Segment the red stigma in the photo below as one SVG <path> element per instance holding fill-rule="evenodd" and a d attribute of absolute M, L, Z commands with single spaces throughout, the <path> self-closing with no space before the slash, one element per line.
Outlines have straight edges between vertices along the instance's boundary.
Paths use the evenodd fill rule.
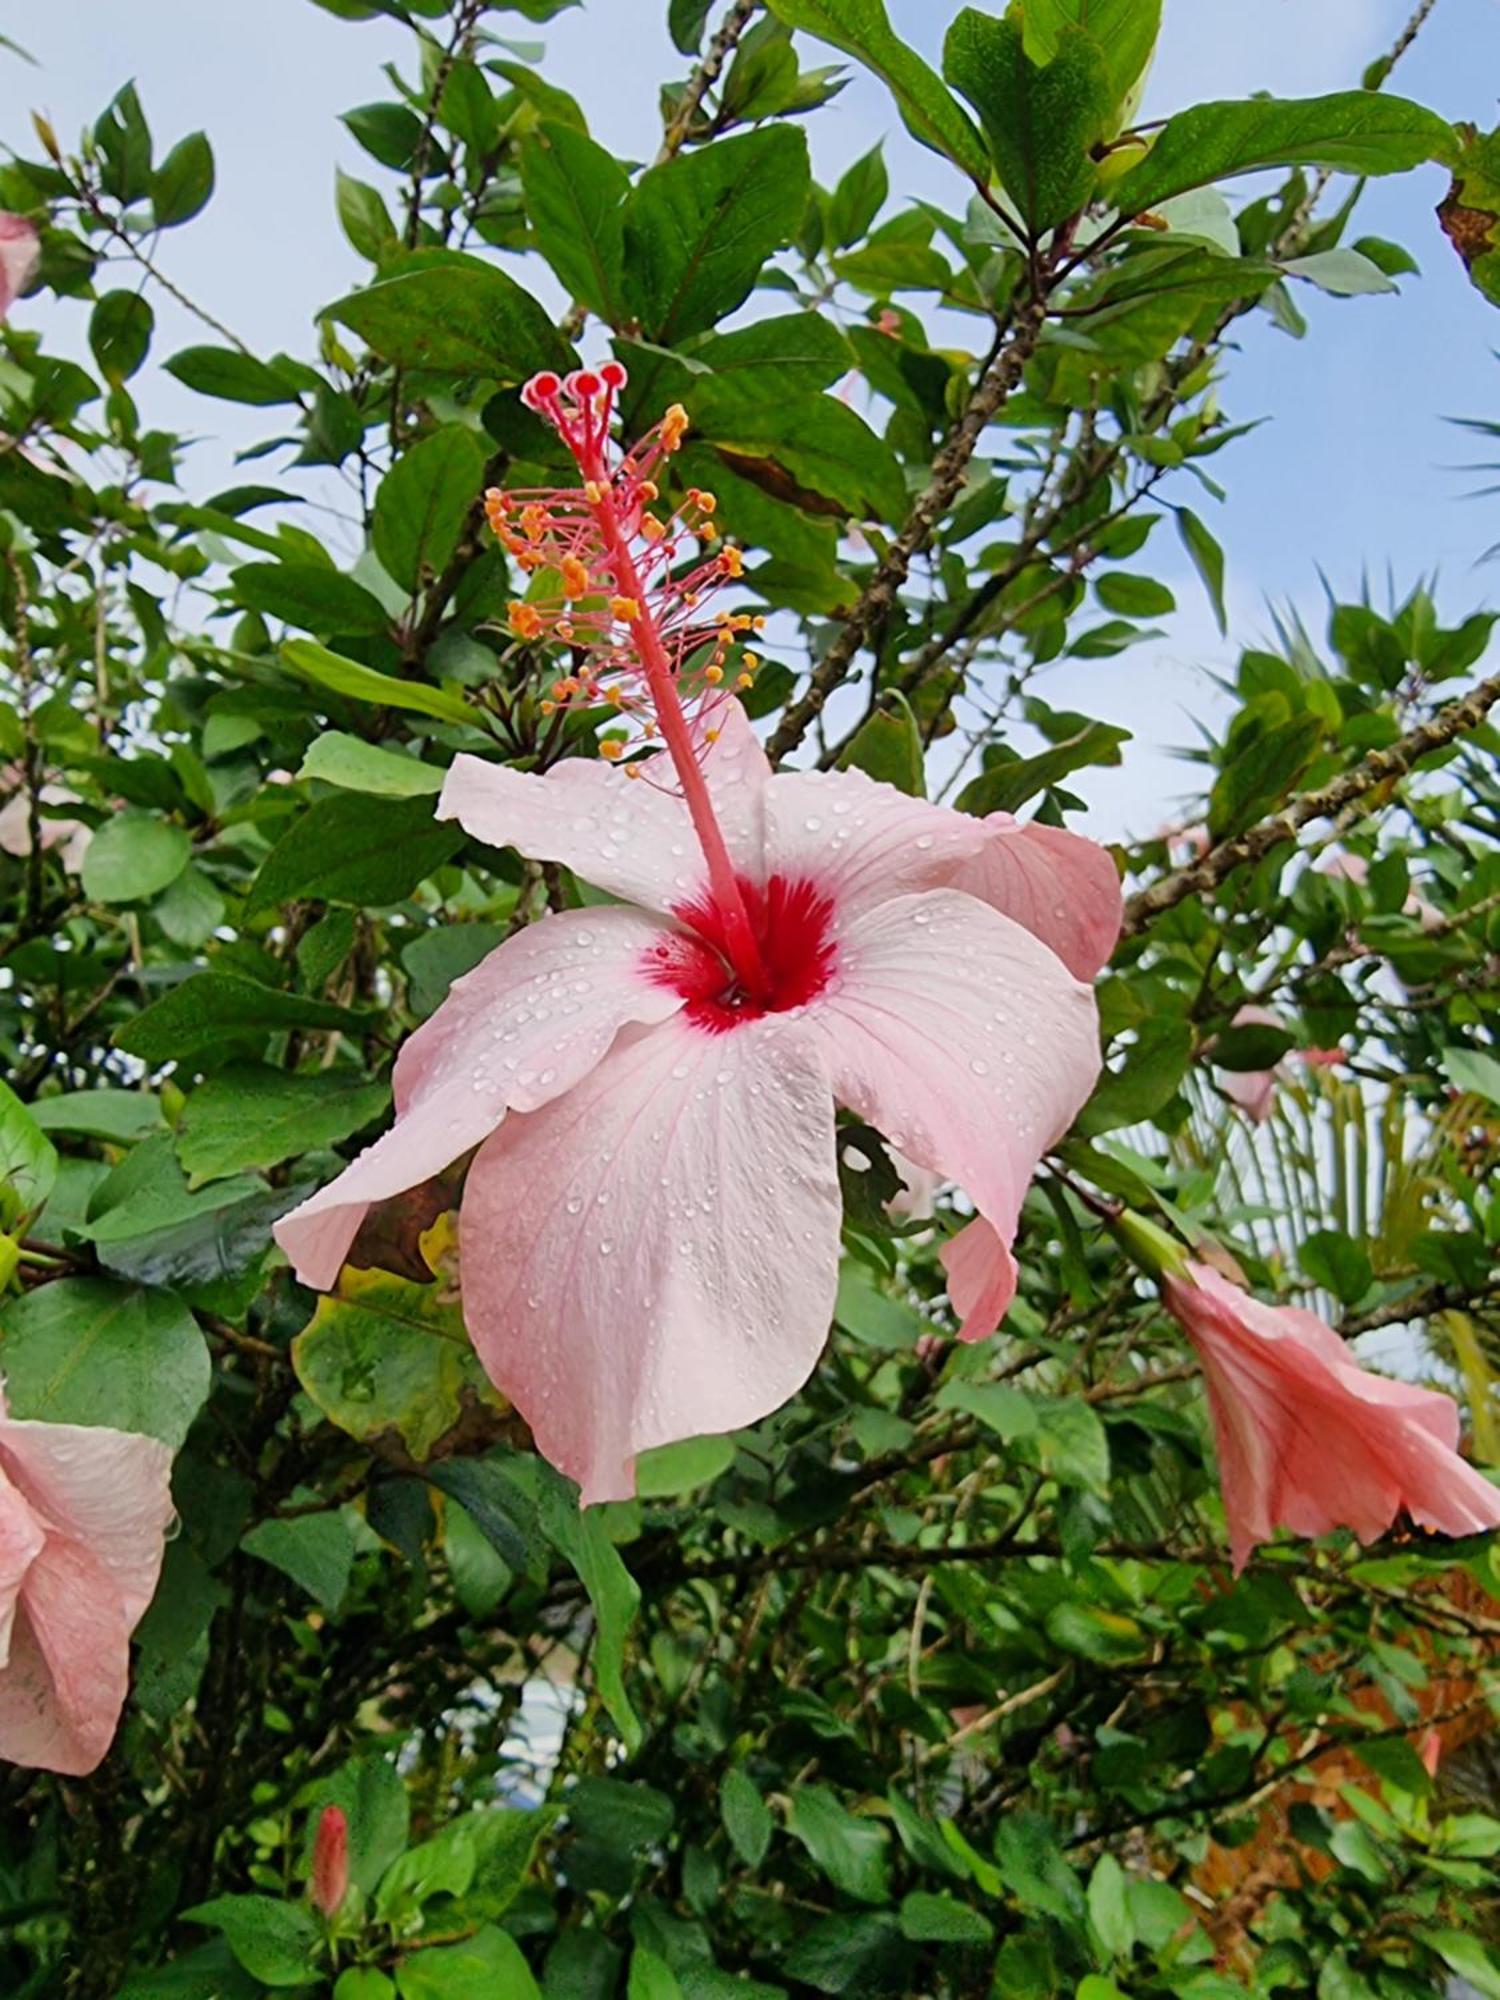
<path fill-rule="evenodd" d="M 772 1013 L 785 1012 L 809 1003 L 826 989 L 835 969 L 837 950 L 832 935 L 832 901 L 810 882 L 773 875 L 762 890 L 741 877 L 739 888 L 755 937 L 766 979 L 766 991 L 759 999 L 749 993 L 733 970 L 723 914 L 718 903 L 709 897 L 677 907 L 673 913 L 685 929 L 648 947 L 644 969 L 648 978 L 682 996 L 686 1018 L 709 1033 L 720 1033 Z"/>

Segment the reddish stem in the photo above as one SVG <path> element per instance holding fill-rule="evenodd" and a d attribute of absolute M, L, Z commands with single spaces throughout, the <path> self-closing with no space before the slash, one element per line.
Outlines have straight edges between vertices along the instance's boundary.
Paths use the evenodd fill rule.
<path fill-rule="evenodd" d="M 733 863 L 717 818 L 677 690 L 675 675 L 649 607 L 647 596 L 615 509 L 610 473 L 594 436 L 590 435 L 580 456 L 581 470 L 601 496 L 591 503 L 621 595 L 635 602 L 639 612 L 629 625 L 645 673 L 664 744 L 676 772 L 708 867 L 713 896 L 724 921 L 724 940 L 735 973 L 750 998 L 764 1002 L 771 987 Z"/>

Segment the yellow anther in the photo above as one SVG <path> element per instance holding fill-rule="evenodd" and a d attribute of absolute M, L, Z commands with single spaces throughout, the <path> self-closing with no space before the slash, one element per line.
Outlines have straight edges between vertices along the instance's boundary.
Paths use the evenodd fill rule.
<path fill-rule="evenodd" d="M 715 743 L 719 740 L 721 732 L 716 729 L 710 729 L 705 732 L 706 741 L 711 744 Z"/>
<path fill-rule="evenodd" d="M 666 529 L 662 522 L 654 516 L 647 514 L 642 517 L 640 531 L 645 540 L 652 543 L 659 543 L 666 536 Z"/>
<path fill-rule="evenodd" d="M 736 547 L 726 546 L 719 556 L 718 561 L 721 572 L 729 578 L 738 579 L 743 576 L 744 568 L 742 552 Z"/>
<path fill-rule="evenodd" d="M 540 704 L 540 711 L 543 716 L 550 716 L 555 712 L 557 704 L 553 701 L 544 699 Z"/>
<path fill-rule="evenodd" d="M 559 639 L 570 642 L 575 636 L 575 628 L 570 620 L 562 619 L 556 625 L 556 634 Z"/>
<path fill-rule="evenodd" d="M 704 671 L 704 678 L 710 685 L 716 685 L 723 681 L 724 675 L 724 668 L 717 664 L 710 664 Z"/>
<path fill-rule="evenodd" d="M 660 488 L 654 481 L 646 480 L 641 482 L 640 493 L 643 500 L 647 502 L 653 502 L 660 497 Z"/>
<path fill-rule="evenodd" d="M 638 765 L 631 765 L 626 768 L 625 774 L 629 779 L 636 780 L 640 779 L 643 774 Z"/>
<path fill-rule="evenodd" d="M 669 407 L 662 421 L 661 440 L 665 452 L 676 452 L 689 425 L 688 413 L 679 402 Z"/>
<path fill-rule="evenodd" d="M 751 628 L 757 632 L 762 632 L 766 629 L 767 621 L 765 615 L 757 615 L 751 619 Z"/>
<path fill-rule="evenodd" d="M 570 599 L 579 598 L 586 593 L 589 583 L 588 567 L 577 557 L 571 555 L 564 558 L 561 565 L 562 582 L 564 595 Z"/>
<path fill-rule="evenodd" d="M 542 568 L 543 558 L 538 550 L 519 545 L 514 551 L 519 566 L 530 573 Z"/>
<path fill-rule="evenodd" d="M 508 617 L 510 629 L 515 636 L 524 640 L 533 640 L 539 636 L 543 628 L 543 620 L 540 612 L 535 606 L 522 602 L 513 602 L 509 607 Z"/>
<path fill-rule="evenodd" d="M 759 658 L 755 653 L 747 650 L 742 655 L 742 665 L 749 673 L 753 673 L 760 663 Z"/>
<path fill-rule="evenodd" d="M 719 530 L 712 520 L 705 520 L 699 526 L 696 531 L 700 540 L 710 544 L 716 541 L 719 537 Z"/>
<path fill-rule="evenodd" d="M 604 497 L 604 487 L 598 482 L 591 480 L 585 482 L 584 489 L 586 500 L 591 504 L 597 505 Z"/>
<path fill-rule="evenodd" d="M 636 598 L 625 596 L 615 596 L 610 601 L 610 610 L 614 619 L 623 622 L 633 622 L 640 618 L 640 607 Z"/>
<path fill-rule="evenodd" d="M 520 517 L 522 530 L 527 539 L 533 543 L 541 541 L 545 532 L 545 520 L 544 511 L 539 503 L 531 503 L 523 509 Z"/>
<path fill-rule="evenodd" d="M 753 675 L 748 672 L 743 672 L 737 677 L 736 686 L 738 690 L 747 690 L 753 686 Z"/>
<path fill-rule="evenodd" d="M 600 745 L 600 753 L 603 758 L 609 761 L 617 761 L 624 753 L 625 745 L 617 739 L 610 738 L 602 741 Z"/>
<path fill-rule="evenodd" d="M 713 515 L 716 511 L 718 503 L 716 495 L 709 490 L 697 489 L 692 496 L 701 512 L 705 515 Z"/>

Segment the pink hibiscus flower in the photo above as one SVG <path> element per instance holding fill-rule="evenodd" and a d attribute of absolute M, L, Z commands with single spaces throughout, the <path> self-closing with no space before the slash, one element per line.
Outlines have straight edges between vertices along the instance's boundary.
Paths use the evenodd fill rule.
<path fill-rule="evenodd" d="M 113 1737 L 128 1688 L 128 1641 L 154 1593 L 173 1510 L 170 1495 L 171 1451 L 159 1440 L 118 1430 L 12 1419 L 0 1388 L 0 1757 L 18 1764 L 81 1777 L 99 1765 Z"/>
<path fill-rule="evenodd" d="M 816 1365 L 832 1317 L 841 1230 L 834 1110 L 846 1105 L 916 1164 L 963 1184 L 980 1216 L 950 1247 L 952 1290 L 968 1339 L 992 1333 L 1016 1288 L 1010 1247 L 1030 1175 L 1087 1098 L 1100 1068 L 1091 977 L 1119 927 L 1114 864 L 1077 836 L 967 818 L 851 772 L 773 775 L 738 702 L 717 691 L 728 644 L 750 622 L 702 624 L 707 564 L 682 589 L 680 541 L 704 535 L 711 496 L 691 494 L 689 516 L 648 520 L 654 466 L 681 433 L 677 414 L 612 472 L 603 458 L 611 389 L 624 373 L 608 370 L 530 392 L 578 452 L 585 488 L 496 513 L 523 566 L 565 582 L 562 602 L 513 608 L 512 626 L 532 633 L 597 620 L 588 683 L 667 748 L 624 769 L 571 759 L 542 777 L 459 757 L 437 808 L 485 842 L 565 865 L 622 903 L 550 916 L 514 936 L 460 982 L 397 1060 L 395 1127 L 276 1228 L 304 1283 L 331 1285 L 368 1205 L 420 1183 L 477 1145 L 460 1214 L 460 1278 L 466 1321 L 489 1374 L 528 1420 L 541 1452 L 580 1483 L 586 1501 L 627 1497 L 642 1449 L 753 1423 L 793 1395 Z M 729 550 L 710 559 L 717 576 L 739 573 Z"/>
<path fill-rule="evenodd" d="M 1457 1408 L 1448 1396 L 1372 1374 L 1357 1365 L 1343 1340 L 1311 1311 L 1265 1305 L 1241 1291 L 1204 1263 L 1191 1262 L 1162 1281 L 1166 1303 L 1189 1337 L 1204 1368 L 1235 1569 L 1242 1569 L 1255 1546 L 1270 1539 L 1277 1527 L 1311 1537 L 1345 1526 L 1367 1543 L 1384 1533 L 1401 1512 L 1433 1531 L 1460 1537 L 1500 1526 L 1500 1492 L 1456 1454 L 1461 1429 Z"/>
<path fill-rule="evenodd" d="M 11 213 L 0 211 L 0 320 L 4 319 L 13 303 L 28 283 L 39 259 L 40 245 L 37 232 L 32 222 Z"/>
<path fill-rule="evenodd" d="M 1285 1064 L 1270 1069 L 1258 1071 L 1222 1072 L 1221 1088 L 1226 1096 L 1256 1124 L 1263 1124 L 1272 1116 L 1278 1087 L 1283 1077 Z M 1266 1008 L 1252 1004 L 1241 1007 L 1232 1018 L 1232 1026 L 1256 1025 L 1277 1028 L 1284 1026 L 1280 1016 Z M 1345 1060 L 1344 1050 L 1335 1048 L 1309 1048 L 1295 1052 L 1295 1060 L 1311 1067 L 1333 1068 Z"/>

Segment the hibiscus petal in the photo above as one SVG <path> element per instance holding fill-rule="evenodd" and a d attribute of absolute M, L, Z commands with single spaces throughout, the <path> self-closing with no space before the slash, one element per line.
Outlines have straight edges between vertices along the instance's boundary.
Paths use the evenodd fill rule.
<path fill-rule="evenodd" d="M 978 854 L 963 866 L 952 883 L 1017 921 L 1048 945 L 1079 980 L 1093 980 L 1112 955 L 1124 917 L 1120 876 L 1108 851 L 1093 841 L 1063 829 L 1032 823 L 1022 825 L 1007 813 L 995 813 L 982 822 L 988 837 Z"/>
<path fill-rule="evenodd" d="M 664 912 L 693 901 L 708 887 L 707 867 L 686 806 L 664 757 L 645 767 L 651 774 L 633 780 L 623 768 L 583 759 L 568 759 L 544 776 L 524 773 L 468 755 L 459 755 L 451 767 L 438 806 L 438 818 L 457 818 L 471 835 L 495 847 L 512 847 L 533 858 L 562 863 L 591 884 L 629 901 Z M 704 752 L 703 769 L 725 841 L 738 867 L 753 880 L 761 880 L 761 801 L 769 767 L 739 702 L 730 700 L 714 713 L 719 738 Z"/>
<path fill-rule="evenodd" d="M 804 1017 L 817 1028 L 838 1099 L 876 1127 L 907 1157 L 962 1184 L 992 1229 L 948 1247 L 954 1303 L 964 1318 L 963 1337 L 977 1340 L 993 1332 L 1015 1289 L 1010 1249 L 1025 1192 L 1041 1155 L 1066 1131 L 1093 1088 L 1101 1064 L 1092 991 L 1071 976 L 1058 958 L 1025 929 L 967 894 L 938 891 L 882 904 L 841 932 L 836 984 Z"/>
<path fill-rule="evenodd" d="M 488 1137 L 509 1110 L 531 1111 L 567 1090 L 600 1061 L 623 1025 L 664 1020 L 682 1005 L 680 995 L 642 974 L 643 954 L 662 932 L 659 922 L 633 909 L 607 907 L 549 916 L 510 938 L 455 984 L 441 1008 L 405 1043 L 395 1069 L 396 1124 L 331 1183 L 275 1224 L 275 1235 L 305 1284 L 324 1290 L 333 1283 L 369 1205 L 420 1184 Z"/>
<path fill-rule="evenodd" d="M 11 304 L 28 283 L 39 259 L 40 241 L 34 225 L 26 219 L 7 212 L 0 212 L 0 319 L 4 318 Z"/>
<path fill-rule="evenodd" d="M 0 1465 L 29 1507 L 41 1518 L 50 1539 L 57 1533 L 86 1549 L 110 1580 L 112 1592 L 128 1629 L 133 1629 L 153 1597 L 161 1566 L 165 1538 L 174 1514 L 170 1491 L 172 1452 L 164 1442 L 144 1435 L 110 1428 L 0 1418 Z"/>
<path fill-rule="evenodd" d="M 0 1679 L 0 1759 L 78 1777 L 94 1770 L 109 1749 L 128 1688 L 128 1627 L 110 1574 L 89 1551 L 60 1536 L 52 1536 L 30 1570 L 15 1621 L 9 1664 Z"/>
<path fill-rule="evenodd" d="M 4 1668 L 8 1655 L 18 1595 L 26 1574 L 43 1544 L 44 1536 L 33 1512 L 5 1475 L 4 1466 L 0 1463 L 0 1669 Z"/>
<path fill-rule="evenodd" d="M 1456 1454 L 1460 1421 L 1451 1399 L 1421 1387 L 1372 1375 L 1357 1365 L 1344 1342 L 1316 1316 L 1300 1309 L 1271 1307 L 1244 1294 L 1206 1266 L 1196 1263 L 1166 1286 L 1167 1303 L 1186 1330 L 1203 1364 L 1219 1454 L 1221 1481 L 1235 1567 L 1242 1568 L 1253 1549 L 1280 1528 L 1313 1537 L 1344 1526 L 1368 1543 L 1384 1533 L 1402 1510 L 1419 1523 L 1444 1534 L 1465 1535 L 1500 1526 L 1500 1492 Z"/>
<path fill-rule="evenodd" d="M 986 845 L 985 822 L 906 794 L 857 770 L 838 772 L 794 772 L 773 777 L 765 791 L 766 872 L 791 880 L 807 879 L 835 902 L 844 917 L 908 893 L 951 883 L 958 867 Z"/>
<path fill-rule="evenodd" d="M 774 1018 L 708 1034 L 681 1019 L 629 1033 L 583 1084 L 544 1110 L 511 1121 L 481 1150 L 469 1174 L 459 1233 L 465 1317 L 487 1372 L 529 1421 L 541 1452 L 582 1486 L 584 1502 L 629 1497 L 638 1452 L 687 1437 L 730 1431 L 759 1420 L 791 1396 L 812 1372 L 827 1335 L 836 1288 L 841 1207 L 836 1170 L 832 1097 L 825 1071 L 803 1035 Z"/>

